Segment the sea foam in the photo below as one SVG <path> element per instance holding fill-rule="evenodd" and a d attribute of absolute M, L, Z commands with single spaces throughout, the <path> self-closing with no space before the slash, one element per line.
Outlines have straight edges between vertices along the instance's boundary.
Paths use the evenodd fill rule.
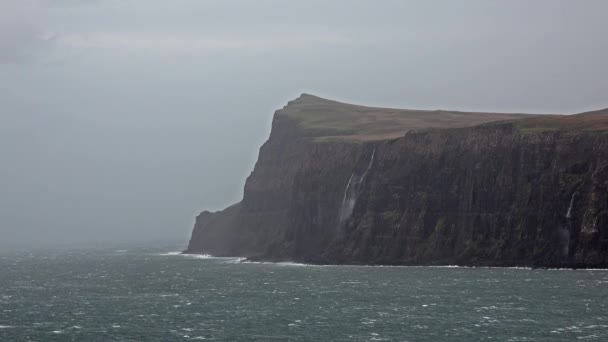
<path fill-rule="evenodd" d="M 161 253 L 157 255 L 164 256 L 177 256 L 194 259 L 224 259 L 226 258 L 214 257 L 213 255 L 207 254 L 183 254 L 182 252 L 178 251 L 173 251 L 175 252 L 171 252 Z"/>

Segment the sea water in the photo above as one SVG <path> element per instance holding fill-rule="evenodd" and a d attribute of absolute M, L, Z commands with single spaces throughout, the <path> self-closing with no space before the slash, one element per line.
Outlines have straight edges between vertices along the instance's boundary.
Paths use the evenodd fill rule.
<path fill-rule="evenodd" d="M 214 258 L 210 256 L 184 256 L 168 250 L 141 248 L 137 249 L 86 250 L 0 253 L 0 341 L 329 341 L 608 341 L 608 272 L 600 270 L 545 270 L 490 268 L 418 267 L 311 266 L 287 263 L 249 263 L 233 258 Z"/>

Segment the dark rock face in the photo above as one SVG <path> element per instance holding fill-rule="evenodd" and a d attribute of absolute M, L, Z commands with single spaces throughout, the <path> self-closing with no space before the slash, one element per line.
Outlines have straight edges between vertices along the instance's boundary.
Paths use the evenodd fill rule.
<path fill-rule="evenodd" d="M 510 124 L 499 124 L 464 129 L 411 133 L 402 139 L 384 143 L 377 147 L 377 162 L 370 174 L 370 181 L 363 189 L 343 239 L 336 240 L 324 255 L 327 261 L 372 263 L 489 265 L 510 266 L 567 266 L 606 267 L 608 261 L 608 136 L 595 134 L 570 135 L 560 132 L 522 133 Z"/>
<path fill-rule="evenodd" d="M 376 141 L 315 141 L 291 118 L 276 113 L 270 138 L 261 148 L 258 162 L 246 183 L 243 201 L 218 213 L 203 212 L 197 219 L 187 252 L 247 257 L 265 260 L 287 260 L 316 263 L 382 264 L 424 265 L 437 264 L 557 267 L 608 267 L 608 135 L 603 131 L 540 130 L 523 129 L 513 121 L 485 124 L 472 127 L 410 131 L 401 138 Z"/>

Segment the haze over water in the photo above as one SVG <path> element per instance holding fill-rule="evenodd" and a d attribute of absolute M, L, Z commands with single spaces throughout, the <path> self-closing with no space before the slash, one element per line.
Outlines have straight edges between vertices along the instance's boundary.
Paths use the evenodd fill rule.
<path fill-rule="evenodd" d="M 238 259 L 177 255 L 168 251 L 177 249 L 132 248 L 125 250 L 10 252 L 0 253 L 0 341 L 178 341 L 199 340 L 222 341 L 572 341 L 576 340 L 603 341 L 608 340 L 608 272 L 596 270 L 579 271 L 482 268 L 311 266 L 292 264 L 270 264 L 240 263 Z"/>
<path fill-rule="evenodd" d="M 0 246 L 5 247 L 111 241 L 178 238 L 187 241 L 195 216 L 203 210 L 219 210 L 240 200 L 244 183 L 271 128 L 272 112 L 304 92 L 346 102 L 374 106 L 416 109 L 540 113 L 574 113 L 608 107 L 608 75 L 607 2 L 602 0 L 572 1 L 561 0 L 457 1 L 387 0 L 229 1 L 207 0 L 1 0 L 0 5 L 0 151 L 2 166 L 0 170 Z"/>

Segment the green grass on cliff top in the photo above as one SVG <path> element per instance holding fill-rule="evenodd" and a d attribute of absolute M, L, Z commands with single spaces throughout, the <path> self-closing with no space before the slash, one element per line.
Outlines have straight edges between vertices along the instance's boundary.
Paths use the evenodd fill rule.
<path fill-rule="evenodd" d="M 343 103 L 325 99 L 307 94 L 303 94 L 298 98 L 290 102 L 277 114 L 286 115 L 298 121 L 298 125 L 305 130 L 308 135 L 322 141 L 330 140 L 368 141 L 394 139 L 403 136 L 407 131 L 432 128 L 456 128 L 469 127 L 497 121 L 517 120 L 522 130 L 540 130 L 567 129 L 575 127 L 579 129 L 603 129 L 608 130 L 608 110 L 598 111 L 599 114 L 561 115 L 539 115 L 504 113 L 463 112 L 438 110 L 434 111 L 426 110 L 414 110 L 368 107 Z M 594 116 L 581 118 L 586 115 Z"/>

